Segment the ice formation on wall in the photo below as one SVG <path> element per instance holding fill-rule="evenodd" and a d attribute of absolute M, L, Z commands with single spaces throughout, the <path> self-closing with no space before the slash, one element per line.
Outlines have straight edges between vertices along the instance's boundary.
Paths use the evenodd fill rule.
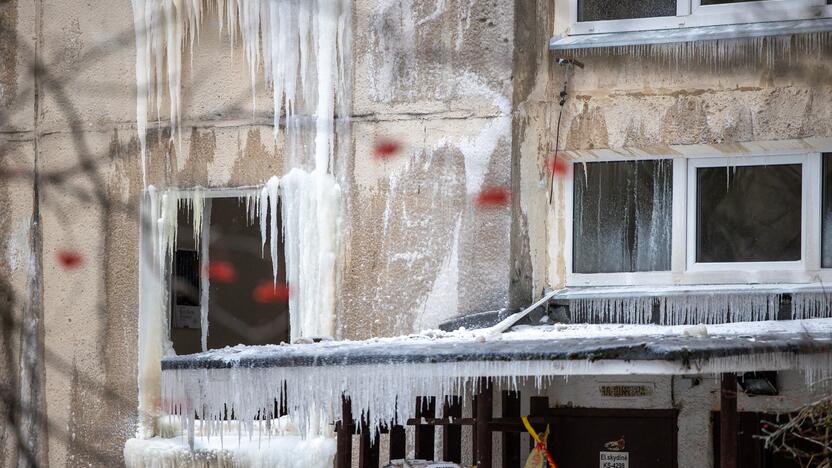
<path fill-rule="evenodd" d="M 335 326 L 336 255 L 339 238 L 341 190 L 334 177 L 318 169 L 309 172 L 295 168 L 282 178 L 273 177 L 262 187 L 237 189 L 247 209 L 249 222 L 260 225 L 263 246 L 268 244 L 276 285 L 278 272 L 278 235 L 283 235 L 287 282 L 290 288 L 289 306 L 291 338 L 333 336 Z M 171 188 L 158 190 L 151 185 L 146 192 L 145 210 L 143 214 L 142 249 L 144 253 L 140 274 L 139 392 L 141 416 L 140 436 L 149 438 L 153 433 L 154 419 L 158 414 L 158 398 L 160 363 L 162 356 L 174 353 L 167 333 L 170 327 L 169 295 L 167 284 L 176 244 L 178 211 L 181 206 L 191 209 L 195 240 L 200 239 L 202 271 L 206 271 L 208 255 L 211 197 L 223 193 Z M 201 278 L 201 343 L 203 351 L 207 349 L 208 319 L 208 277 L 203 274 Z M 278 205 L 281 209 L 282 232 L 278 232 Z"/>
<path fill-rule="evenodd" d="M 171 138 L 178 137 L 181 118 L 181 99 L 183 51 L 188 47 L 192 49 L 206 11 L 216 12 L 220 28 L 231 36 L 232 46 L 239 34 L 249 70 L 253 94 L 257 73 L 262 72 L 266 82 L 271 84 L 274 98 L 274 128 L 276 138 L 279 133 L 282 108 L 284 113 L 287 155 L 291 166 L 303 163 L 309 168 L 311 161 L 303 154 L 314 154 L 315 167 L 331 166 L 332 159 L 335 110 L 342 114 L 346 108 L 346 65 L 345 54 L 349 53 L 351 0 L 132 0 L 136 47 L 137 124 L 142 156 L 142 167 L 146 184 L 146 136 L 149 107 L 155 104 L 157 118 L 161 119 L 163 97 L 168 97 Z"/>

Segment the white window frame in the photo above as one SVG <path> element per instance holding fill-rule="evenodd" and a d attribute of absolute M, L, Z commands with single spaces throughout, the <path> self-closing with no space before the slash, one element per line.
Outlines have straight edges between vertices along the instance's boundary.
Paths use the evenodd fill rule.
<path fill-rule="evenodd" d="M 784 283 L 793 284 L 807 284 L 832 281 L 832 269 L 821 269 L 822 205 L 822 153 L 782 153 L 778 154 L 759 154 L 727 158 L 715 155 L 687 158 L 661 156 L 633 159 L 610 158 L 594 159 L 588 162 L 630 161 L 656 159 L 673 159 L 673 195 L 672 204 L 671 267 L 669 271 L 605 273 L 573 273 L 574 172 L 581 170 L 581 161 L 576 161 L 575 171 L 564 180 L 566 199 L 566 236 L 563 253 L 567 266 L 566 287 L 671 285 Z M 784 262 L 755 262 L 701 263 L 695 262 L 696 230 L 696 169 L 700 167 L 713 167 L 788 164 L 802 163 L 803 186 L 802 191 L 801 261 Z"/>
<path fill-rule="evenodd" d="M 832 17 L 832 5 L 827 5 L 826 0 L 762 0 L 755 2 L 718 5 L 702 5 L 702 0 L 677 0 L 676 16 L 579 22 L 578 17 L 579 0 L 561 0 L 569 3 L 570 19 L 570 34 L 575 35 L 670 29 L 764 22 L 797 20 Z"/>

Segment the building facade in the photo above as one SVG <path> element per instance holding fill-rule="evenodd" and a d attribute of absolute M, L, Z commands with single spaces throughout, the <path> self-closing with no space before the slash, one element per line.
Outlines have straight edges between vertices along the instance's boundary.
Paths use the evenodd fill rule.
<path fill-rule="evenodd" d="M 360 0 L 298 4 L 284 12 L 241 2 L 10 0 L 0 3 L 0 149 L 0 244 L 5 316 L 3 358 L 6 409 L 15 418 L 0 428 L 3 464 L 25 466 L 31 456 L 45 466 L 121 466 L 127 439 L 159 435 L 161 357 L 244 343 L 262 344 L 325 336 L 346 341 L 398 336 L 433 329 L 461 315 L 525 307 L 551 289 L 573 321 L 690 326 L 766 320 L 822 320 L 832 315 L 823 285 L 830 279 L 832 150 L 831 6 L 815 1 L 712 2 L 692 0 L 617 3 L 583 0 Z M 547 395 L 552 407 L 676 411 L 675 467 L 712 465 L 720 380 L 711 373 L 693 377 L 635 372 L 631 375 L 584 375 L 518 384 L 521 395 Z M 779 365 L 774 396 L 738 395 L 739 413 L 767 414 L 794 410 L 828 394 L 828 388 L 807 385 L 804 372 Z M 823 375 L 823 364 L 801 370 Z M 521 414 L 528 414 L 530 400 L 521 400 Z"/>

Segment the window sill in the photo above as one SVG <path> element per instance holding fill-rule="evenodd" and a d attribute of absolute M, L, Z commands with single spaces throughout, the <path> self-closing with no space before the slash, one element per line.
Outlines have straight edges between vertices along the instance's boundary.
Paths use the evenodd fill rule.
<path fill-rule="evenodd" d="M 832 18 L 819 19 L 765 22 L 655 30 L 605 33 L 559 36 L 551 38 L 549 44 L 550 50 L 571 50 L 626 46 L 666 44 L 716 40 L 751 38 L 827 32 L 832 31 Z"/>
<path fill-rule="evenodd" d="M 568 287 L 556 295 L 552 300 L 563 300 L 588 299 L 610 297 L 618 298 L 645 297 L 664 297 L 694 295 L 742 294 L 763 294 L 832 293 L 829 288 L 820 283 L 806 284 L 713 284 L 691 285 L 645 286 L 626 286 L 622 287 L 606 286 Z"/>

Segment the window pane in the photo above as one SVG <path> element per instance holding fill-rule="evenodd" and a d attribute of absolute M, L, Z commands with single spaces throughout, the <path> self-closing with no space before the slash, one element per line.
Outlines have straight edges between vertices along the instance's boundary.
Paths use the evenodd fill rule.
<path fill-rule="evenodd" d="M 736 262 L 799 261 L 801 255 L 802 164 L 789 164 L 785 165 L 722 167 L 697 168 L 697 262 Z"/>
<path fill-rule="evenodd" d="M 575 164 L 573 235 L 573 272 L 580 273 L 655 271 L 666 271 L 670 269 L 671 249 L 672 184 L 672 160 L 650 160 L 644 161 L 604 162 L 580 164 Z"/>
<path fill-rule="evenodd" d="M 618 0 L 614 1 L 604 0 L 578 0 L 578 21 L 593 21 L 658 17 L 667 16 L 675 16 L 677 9 L 677 0 Z"/>
<path fill-rule="evenodd" d="M 823 155 L 823 196 L 822 243 L 822 266 L 825 268 L 832 268 L 832 153 L 827 153 Z"/>
<path fill-rule="evenodd" d="M 723 4 L 744 3 L 760 1 L 760 0 L 702 0 L 700 5 L 719 5 Z"/>

